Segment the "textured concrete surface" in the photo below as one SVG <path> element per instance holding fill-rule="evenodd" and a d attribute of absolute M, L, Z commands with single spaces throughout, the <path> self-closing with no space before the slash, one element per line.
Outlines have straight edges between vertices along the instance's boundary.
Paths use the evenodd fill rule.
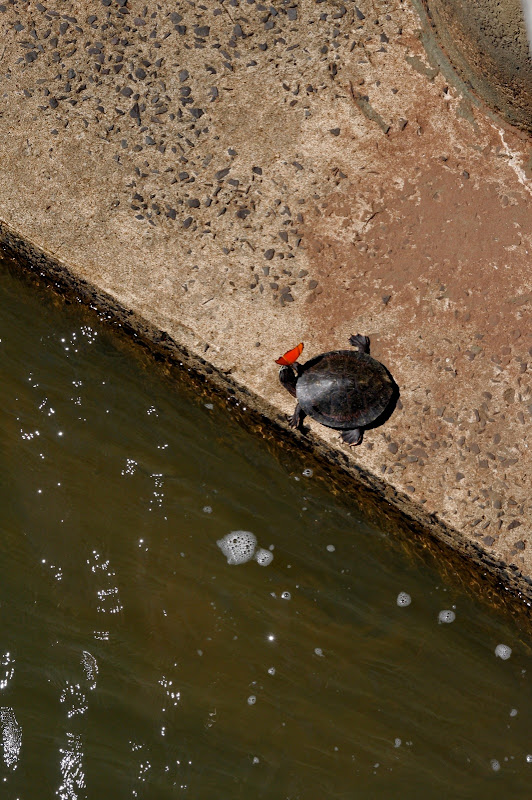
<path fill-rule="evenodd" d="M 532 5 L 529 0 L 436 0 L 422 0 L 442 46 L 461 75 L 488 104 L 502 113 L 508 121 L 532 133 L 532 43 L 529 47 L 523 9 L 530 4 L 530 13 L 532 17 Z"/>
<path fill-rule="evenodd" d="M 40 269 L 57 277 L 62 269 L 86 300 L 95 286 L 94 300 L 131 313 L 132 325 L 154 339 L 157 331 L 248 393 L 248 402 L 272 414 L 292 412 L 294 402 L 278 383 L 274 358 L 303 339 L 306 357 L 345 345 L 351 332 L 370 335 L 373 354 L 389 367 L 401 390 L 401 404 L 384 426 L 367 432 L 361 446 L 349 452 L 334 431 L 309 423 L 311 441 L 394 502 L 502 577 L 504 583 L 532 598 L 531 496 L 532 347 L 530 254 L 532 250 L 530 143 L 474 102 L 455 78 L 413 7 L 408 2 L 255 2 L 248 0 L 147 3 L 127 0 L 93 2 L 5 2 L 0 5 L 0 227 L 4 241 L 31 254 Z"/>

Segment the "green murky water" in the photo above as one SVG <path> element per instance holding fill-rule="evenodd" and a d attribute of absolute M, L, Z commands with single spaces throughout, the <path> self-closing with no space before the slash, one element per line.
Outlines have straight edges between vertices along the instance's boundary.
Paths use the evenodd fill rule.
<path fill-rule="evenodd" d="M 390 533 L 376 530 L 353 505 L 330 496 L 316 474 L 307 475 L 305 461 L 280 453 L 277 457 L 237 425 L 229 411 L 187 393 L 115 341 L 107 327 L 78 308 L 55 306 L 47 293 L 27 285 L 3 265 L 0 269 L 1 448 L 0 671 L 0 797 L 8 800 L 157 798 L 307 800 L 322 798 L 480 798 L 529 796 L 532 773 L 531 697 L 529 671 L 530 642 L 515 624 L 448 581 L 425 559 L 408 556 Z M 229 565 L 216 541 L 236 530 L 252 531 L 273 562 Z M 507 661 L 494 655 L 499 643 L 513 649 Z M 438 622 L 442 610 L 456 614 L 453 622 Z M 397 604 L 401 591 L 411 595 L 411 605 Z"/>

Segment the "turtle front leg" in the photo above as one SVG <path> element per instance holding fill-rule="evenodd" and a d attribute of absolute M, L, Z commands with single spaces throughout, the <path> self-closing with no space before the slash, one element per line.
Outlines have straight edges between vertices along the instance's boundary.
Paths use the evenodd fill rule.
<path fill-rule="evenodd" d="M 369 355 L 370 349 L 370 342 L 369 337 L 359 334 L 351 335 L 349 339 L 350 344 L 361 352 L 368 353 Z"/>
<path fill-rule="evenodd" d="M 290 418 L 289 423 L 290 427 L 296 429 L 301 430 L 301 426 L 304 419 L 306 415 L 298 402 L 293 414 Z"/>
<path fill-rule="evenodd" d="M 351 446 L 356 446 L 361 444 L 363 437 L 363 430 L 360 428 L 353 428 L 355 429 L 343 431 L 341 434 L 341 440 L 345 443 Z"/>

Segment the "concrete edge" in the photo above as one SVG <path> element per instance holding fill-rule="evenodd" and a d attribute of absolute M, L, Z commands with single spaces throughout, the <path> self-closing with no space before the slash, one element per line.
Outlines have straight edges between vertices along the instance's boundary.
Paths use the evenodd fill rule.
<path fill-rule="evenodd" d="M 124 307 L 112 296 L 77 276 L 72 266 L 19 235 L 0 219 L 0 248 L 29 274 L 41 278 L 49 288 L 69 302 L 76 302 L 91 310 L 120 332 L 135 347 L 139 345 L 151 358 L 172 368 L 186 368 L 186 378 L 198 389 L 226 398 L 231 398 L 237 412 L 239 405 L 245 403 L 246 411 L 238 413 L 238 421 L 247 429 L 259 434 L 279 447 L 281 443 L 301 455 L 302 451 L 311 456 L 326 471 L 334 490 L 348 494 L 364 506 L 372 520 L 381 525 L 391 523 L 400 539 L 427 550 L 430 554 L 444 560 L 446 570 L 466 588 L 484 596 L 493 607 L 501 607 L 530 621 L 532 605 L 532 580 L 520 572 L 518 568 L 491 557 L 486 551 L 432 513 L 426 513 L 406 495 L 397 491 L 383 480 L 352 462 L 345 453 L 334 448 L 311 432 L 304 435 L 289 428 L 286 415 L 209 362 L 135 312 Z"/>

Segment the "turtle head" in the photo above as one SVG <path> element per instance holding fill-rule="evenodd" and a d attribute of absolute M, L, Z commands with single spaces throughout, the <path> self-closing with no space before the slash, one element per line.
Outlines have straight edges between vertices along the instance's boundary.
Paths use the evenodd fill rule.
<path fill-rule="evenodd" d="M 288 351 L 282 356 L 276 359 L 276 363 L 282 366 L 279 371 L 279 378 L 281 383 L 292 396 L 296 397 L 296 387 L 297 379 L 301 366 L 297 361 L 303 350 L 304 345 L 301 343 L 295 347 Z"/>
<path fill-rule="evenodd" d="M 293 396 L 296 397 L 296 390 L 297 376 L 292 366 L 284 365 L 280 367 L 279 374 L 279 379 L 284 388 Z"/>

